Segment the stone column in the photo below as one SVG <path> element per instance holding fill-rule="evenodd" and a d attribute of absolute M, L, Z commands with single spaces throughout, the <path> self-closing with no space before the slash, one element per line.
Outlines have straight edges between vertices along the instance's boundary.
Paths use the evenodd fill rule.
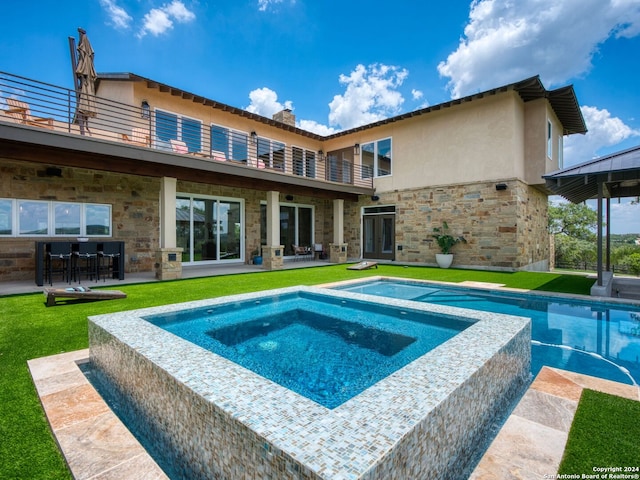
<path fill-rule="evenodd" d="M 160 248 L 156 253 L 156 278 L 160 280 L 173 280 L 182 278 L 182 256 L 183 248 Z"/>
<path fill-rule="evenodd" d="M 280 243 L 280 215 L 279 192 L 275 191 L 267 191 L 266 220 L 267 226 L 266 245 L 262 247 L 263 266 L 267 270 L 274 270 L 283 268 L 284 247 Z"/>
<path fill-rule="evenodd" d="M 333 263 L 347 263 L 347 245 L 344 241 L 344 199 L 335 199 L 333 202 L 333 242 L 329 244 L 329 260 Z"/>
<path fill-rule="evenodd" d="M 176 204 L 177 178 L 163 177 L 161 182 L 160 197 L 160 217 L 159 250 L 156 251 L 156 278 L 160 280 L 172 280 L 182 278 L 182 256 L 183 248 L 176 248 Z"/>

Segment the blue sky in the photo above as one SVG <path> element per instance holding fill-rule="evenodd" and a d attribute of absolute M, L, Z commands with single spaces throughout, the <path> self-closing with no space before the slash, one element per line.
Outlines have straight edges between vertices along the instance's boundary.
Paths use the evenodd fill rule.
<path fill-rule="evenodd" d="M 71 88 L 73 83 L 67 37 L 78 37 L 77 27 L 84 27 L 95 51 L 97 72 L 130 72 L 228 104 L 268 116 L 285 107 L 292 108 L 299 126 L 323 135 L 538 75 L 548 89 L 573 84 L 590 133 L 565 139 L 565 166 L 640 144 L 640 61 L 640 0 L 489 0 L 434 2 L 408 0 L 384 1 L 286 0 L 75 0 L 5 1 L 3 29 L 0 35 L 0 70 Z M 640 205 L 613 204 L 613 233 L 640 232 Z"/>

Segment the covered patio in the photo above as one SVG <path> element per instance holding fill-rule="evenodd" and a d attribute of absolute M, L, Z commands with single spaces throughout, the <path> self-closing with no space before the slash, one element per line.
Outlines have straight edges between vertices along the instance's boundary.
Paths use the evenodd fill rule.
<path fill-rule="evenodd" d="M 613 274 L 610 261 L 611 199 L 619 198 L 640 197 L 640 145 L 632 148 L 601 157 L 570 167 L 543 176 L 548 190 L 576 204 L 593 199 L 597 200 L 597 281 L 590 293 L 595 296 L 612 296 Z M 640 284 L 634 287 L 640 289 Z"/>

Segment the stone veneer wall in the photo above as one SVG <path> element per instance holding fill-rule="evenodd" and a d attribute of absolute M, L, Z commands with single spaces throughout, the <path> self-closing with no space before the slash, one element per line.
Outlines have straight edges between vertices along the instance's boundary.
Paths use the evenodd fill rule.
<path fill-rule="evenodd" d="M 440 253 L 438 245 L 432 237 L 433 228 L 441 226 L 442 221 L 447 221 L 451 235 L 463 235 L 468 243 L 454 246 L 454 266 L 506 270 L 530 269 L 535 270 L 548 270 L 549 240 L 547 228 L 547 198 L 545 194 L 517 180 L 499 182 L 508 184 L 506 190 L 497 191 L 494 182 L 441 186 L 376 194 L 381 198 L 373 204 L 369 198 L 363 196 L 357 204 L 345 204 L 345 241 L 349 243 L 350 257 L 361 256 L 361 207 L 376 205 L 394 205 L 396 213 L 395 234 L 395 261 L 403 263 L 415 263 L 435 265 L 435 254 Z"/>
<path fill-rule="evenodd" d="M 120 174 L 81 168 L 62 167 L 62 177 L 51 177 L 44 174 L 48 165 L 2 159 L 0 170 L 0 198 L 14 198 L 32 200 L 112 204 L 113 240 L 125 241 L 125 272 L 154 272 L 155 256 L 159 246 L 159 199 L 161 182 L 160 178 Z M 179 181 L 177 185 L 178 192 L 184 193 L 241 198 L 245 198 L 245 258 L 247 263 L 251 263 L 251 253 L 260 243 L 260 201 L 266 199 L 265 192 L 248 189 Z M 75 237 L 0 237 L 0 281 L 33 280 L 35 268 L 35 242 L 52 240 L 75 240 Z M 331 239 L 332 217 L 332 201 L 296 196 L 295 203 L 315 206 L 315 243 L 322 243 L 327 250 Z M 280 201 L 285 202 L 285 193 L 281 193 Z"/>
<path fill-rule="evenodd" d="M 156 251 L 158 247 L 160 178 L 118 174 L 81 168 L 61 167 L 62 177 L 51 177 L 44 174 L 48 165 L 2 159 L 0 170 L 0 197 L 33 200 L 112 204 L 113 240 L 125 241 L 125 272 L 153 271 Z M 52 237 L 35 237 L 0 237 L 0 281 L 30 280 L 34 278 L 35 262 L 35 241 L 51 241 Z M 72 237 L 55 237 L 54 240 L 76 240 Z"/>

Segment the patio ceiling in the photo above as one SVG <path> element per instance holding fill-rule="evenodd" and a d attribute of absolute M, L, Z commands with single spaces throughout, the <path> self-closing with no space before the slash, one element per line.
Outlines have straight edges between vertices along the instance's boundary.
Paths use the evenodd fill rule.
<path fill-rule="evenodd" d="M 598 185 L 603 184 L 603 198 L 620 198 L 640 196 L 640 145 L 629 149 L 585 162 L 581 164 L 566 168 L 543 176 L 545 180 L 547 189 L 553 193 L 561 196 L 574 203 L 578 203 L 598 197 Z"/>

